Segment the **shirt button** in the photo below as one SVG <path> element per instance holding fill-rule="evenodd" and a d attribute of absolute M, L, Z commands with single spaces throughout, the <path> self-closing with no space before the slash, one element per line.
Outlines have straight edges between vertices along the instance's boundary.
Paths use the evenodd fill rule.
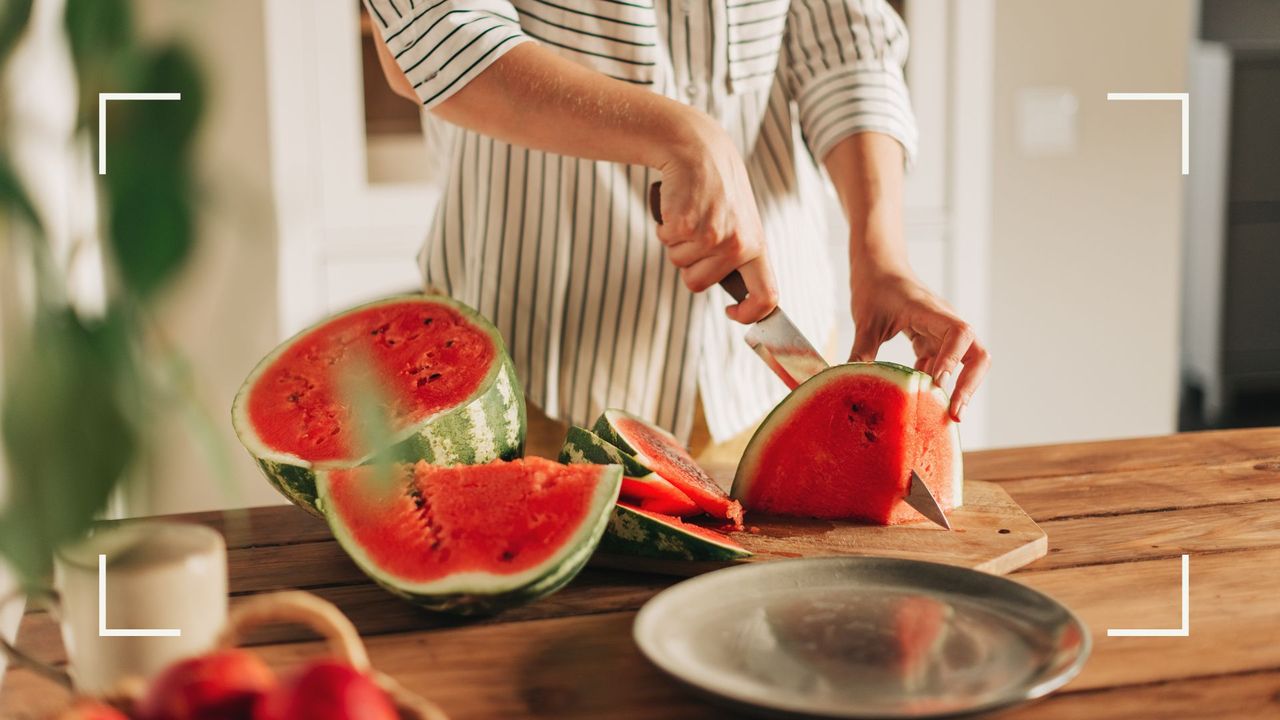
<path fill-rule="evenodd" d="M 692 84 L 685 87 L 685 91 L 686 95 L 691 98 L 694 98 L 698 96 L 700 92 L 698 86 Z"/>

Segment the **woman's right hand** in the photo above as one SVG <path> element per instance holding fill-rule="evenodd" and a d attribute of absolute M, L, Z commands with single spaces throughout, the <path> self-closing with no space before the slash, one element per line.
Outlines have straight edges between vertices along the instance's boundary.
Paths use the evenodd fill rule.
<path fill-rule="evenodd" d="M 765 249 L 762 225 L 743 161 L 727 133 L 706 115 L 691 109 L 688 117 L 679 125 L 682 129 L 664 161 L 658 167 L 662 174 L 660 203 L 662 219 L 657 231 L 660 241 L 666 246 L 669 259 L 680 271 L 683 282 L 692 292 L 701 292 L 713 286 L 735 269 L 741 273 L 749 294 L 744 301 L 726 308 L 727 317 L 741 323 L 753 323 L 767 316 L 778 304 L 776 284 Z"/>

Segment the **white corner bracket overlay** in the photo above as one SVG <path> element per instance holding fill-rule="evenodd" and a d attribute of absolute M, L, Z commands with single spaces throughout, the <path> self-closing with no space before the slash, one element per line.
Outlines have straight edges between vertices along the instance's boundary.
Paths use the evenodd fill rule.
<path fill-rule="evenodd" d="M 98 175 L 106 175 L 106 106 L 108 101 L 115 100 L 181 100 L 181 93 L 99 93 L 98 100 Z"/>
<path fill-rule="evenodd" d="M 100 637 L 181 637 L 181 630 L 173 628 L 157 629 L 121 629 L 107 628 L 106 623 L 107 606 L 106 601 L 106 554 L 98 554 L 98 624 Z"/>
<path fill-rule="evenodd" d="M 1107 100 L 1136 101 L 1167 101 L 1176 100 L 1181 102 L 1181 175 L 1189 175 L 1189 93 L 1155 92 L 1111 92 L 1107 94 Z"/>
<path fill-rule="evenodd" d="M 1189 622 L 1189 555 L 1184 553 L 1181 557 L 1181 627 L 1173 629 L 1107 629 L 1107 637 L 1188 637 L 1190 633 Z"/>

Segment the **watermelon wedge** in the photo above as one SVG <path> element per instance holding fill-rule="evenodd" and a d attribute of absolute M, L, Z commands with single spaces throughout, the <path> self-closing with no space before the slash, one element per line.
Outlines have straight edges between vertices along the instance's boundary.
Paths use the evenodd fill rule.
<path fill-rule="evenodd" d="M 857 519 L 880 524 L 894 524 L 924 519 L 903 501 L 914 467 L 945 511 L 962 504 L 962 461 L 957 428 L 947 415 L 948 398 L 928 375 L 890 362 L 842 364 L 823 371 L 797 388 L 772 411 L 750 440 L 736 473 L 732 494 L 750 510 L 771 514 L 836 519 Z"/>
<path fill-rule="evenodd" d="M 565 465 L 534 457 L 510 462 L 497 461 L 480 465 L 443 467 L 423 463 L 395 465 L 384 479 L 373 465 L 318 473 L 319 504 L 338 543 L 365 573 L 388 590 L 426 608 L 463 614 L 487 614 L 550 594 L 569 582 L 585 564 L 602 537 L 619 492 L 622 468 L 615 465 Z"/>
<path fill-rule="evenodd" d="M 561 463 L 620 464 L 624 470 L 622 481 L 621 498 L 652 512 L 678 516 L 686 516 L 699 513 L 700 509 L 690 498 L 669 482 L 639 463 L 634 457 L 605 441 L 590 431 L 577 426 L 571 426 L 559 457 Z"/>
<path fill-rule="evenodd" d="M 359 429 L 339 390 L 344 374 L 372 370 L 392 400 L 392 456 L 407 461 L 422 459 L 442 465 L 517 458 L 522 454 L 525 431 L 525 409 L 521 388 L 497 330 L 471 309 L 446 297 L 405 295 L 374 302 L 333 316 L 294 336 L 265 357 L 246 379 L 233 404 L 232 415 L 237 435 L 272 483 L 287 499 L 316 514 L 316 471 L 353 467 L 367 461 L 370 454 L 357 449 Z"/>
<path fill-rule="evenodd" d="M 751 556 L 752 553 L 725 534 L 683 521 L 678 517 L 657 513 L 620 501 L 614 510 L 599 548 L 602 553 L 691 561 L 731 561 Z"/>
<path fill-rule="evenodd" d="M 603 440 L 632 455 L 639 464 L 660 476 L 685 494 L 702 510 L 713 517 L 727 519 L 742 528 L 742 507 L 711 479 L 696 463 L 682 443 L 666 430 L 624 411 L 609 408 L 602 414 L 593 427 L 594 433 Z"/>

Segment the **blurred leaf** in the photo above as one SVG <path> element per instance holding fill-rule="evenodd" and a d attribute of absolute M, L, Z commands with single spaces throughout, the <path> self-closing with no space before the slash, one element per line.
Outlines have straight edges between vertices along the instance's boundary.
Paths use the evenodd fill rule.
<path fill-rule="evenodd" d="M 107 239 L 123 284 L 136 297 L 147 299 L 171 280 L 187 258 L 194 243 L 194 199 L 190 181 L 194 138 L 203 108 L 202 80 L 190 55 L 174 45 L 139 55 L 137 84 L 130 87 L 131 92 L 182 92 L 181 101 L 113 103 L 108 123 L 108 172 L 105 179 L 110 206 Z"/>
<path fill-rule="evenodd" d="M 0 211 L 9 211 L 25 222 L 38 234 L 42 234 L 42 226 L 38 215 L 10 162 L 6 153 L 0 150 Z"/>
<path fill-rule="evenodd" d="M 336 379 L 342 403 L 350 409 L 349 417 L 356 430 L 354 439 L 356 455 L 367 459 L 366 464 L 374 468 L 371 486 L 376 492 L 390 489 L 395 477 L 391 467 L 398 459 L 393 452 L 395 404 L 393 395 L 379 377 L 370 357 L 357 350 L 349 365 Z"/>
<path fill-rule="evenodd" d="M 120 366 L 126 360 L 121 326 L 102 323 L 86 324 L 70 310 L 38 312 L 30 342 L 12 367 L 6 368 L 4 406 L 0 418 L 0 431 L 7 453 L 10 474 L 9 509 L 0 520 L 0 538 L 4 538 L 3 551 L 26 578 L 40 577 L 57 545 L 80 537 L 106 505 L 111 492 L 129 464 L 135 450 L 135 431 L 121 403 Z"/>
<path fill-rule="evenodd" d="M 5 0 L 0 7 L 0 65 L 2 65 L 23 33 L 27 25 L 32 5 L 32 0 Z"/>
<path fill-rule="evenodd" d="M 82 72 L 116 53 L 131 40 L 131 19 L 129 0 L 67 0 L 65 11 L 65 26 L 71 50 L 78 72 Z"/>

